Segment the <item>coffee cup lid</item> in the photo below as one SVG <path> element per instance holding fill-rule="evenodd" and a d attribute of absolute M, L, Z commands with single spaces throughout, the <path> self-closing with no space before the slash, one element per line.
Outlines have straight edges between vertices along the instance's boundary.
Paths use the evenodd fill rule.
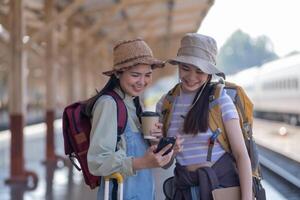
<path fill-rule="evenodd" d="M 159 113 L 150 111 L 144 111 L 141 115 L 142 117 L 147 116 L 160 116 Z"/>

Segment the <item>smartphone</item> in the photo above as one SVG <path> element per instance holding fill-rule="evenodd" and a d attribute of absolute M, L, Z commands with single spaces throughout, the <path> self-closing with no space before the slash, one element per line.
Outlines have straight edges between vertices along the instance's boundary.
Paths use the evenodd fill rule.
<path fill-rule="evenodd" d="M 163 156 L 167 154 L 172 150 L 174 146 L 176 141 L 176 137 L 165 137 L 161 138 L 158 144 L 157 149 L 153 152 L 156 153 L 157 153 L 163 149 L 163 148 L 169 144 L 172 144 L 172 147 L 169 148 L 163 155 Z"/>

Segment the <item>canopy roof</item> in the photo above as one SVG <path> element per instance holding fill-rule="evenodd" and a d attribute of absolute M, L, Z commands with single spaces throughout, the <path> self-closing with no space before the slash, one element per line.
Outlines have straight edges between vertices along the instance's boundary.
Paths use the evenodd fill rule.
<path fill-rule="evenodd" d="M 64 55 L 71 46 L 71 39 L 69 30 L 77 30 L 78 34 L 74 40 L 82 45 L 86 45 L 93 44 L 90 47 L 101 49 L 104 46 L 112 46 L 117 40 L 124 39 L 129 39 L 135 37 L 141 37 L 151 44 L 151 47 L 155 48 L 155 44 L 168 44 L 174 41 L 178 44 L 178 38 L 187 32 L 196 32 L 207 12 L 213 3 L 213 0 L 72 0 L 23 0 L 25 28 L 25 35 L 24 39 L 27 49 L 33 50 L 40 55 L 44 54 L 45 39 L 48 31 L 54 29 L 58 39 L 59 51 Z M 9 26 L 10 0 L 4 0 L 0 2 L 0 22 L 2 26 L 1 36 L 2 42 L 9 43 Z M 157 55 L 161 58 L 165 55 Z"/>
<path fill-rule="evenodd" d="M 59 75 L 57 84 L 65 85 L 66 77 L 75 73 L 71 72 L 76 68 L 79 74 L 90 73 L 95 76 L 87 79 L 95 82 L 91 88 L 98 84 L 98 75 L 112 65 L 112 48 L 119 39 L 131 39 L 137 37 L 145 39 L 152 49 L 155 56 L 163 60 L 175 56 L 182 35 L 188 32 L 196 32 L 199 28 L 208 11 L 213 4 L 215 0 L 22 0 L 18 1 L 12 0 L 1 0 L 0 5 L 0 84 L 6 88 L 8 74 L 13 56 L 10 45 L 16 34 L 10 31 L 14 23 L 23 24 L 24 29 L 23 38 L 23 48 L 26 52 L 27 75 L 30 91 L 44 90 L 47 73 L 46 66 L 58 66 L 55 73 Z M 23 11 L 20 18 L 15 15 L 20 15 L 11 8 L 20 5 Z M 162 76 L 172 72 L 174 68 L 163 69 L 158 76 Z M 9 22 L 14 17 L 15 21 Z"/>

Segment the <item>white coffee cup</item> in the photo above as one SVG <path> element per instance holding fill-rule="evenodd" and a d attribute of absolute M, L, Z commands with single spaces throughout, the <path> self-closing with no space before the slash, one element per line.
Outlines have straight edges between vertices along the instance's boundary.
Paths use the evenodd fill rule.
<path fill-rule="evenodd" d="M 141 116 L 142 124 L 142 131 L 145 139 L 156 139 L 156 137 L 152 136 L 151 135 L 150 130 L 154 128 L 156 123 L 159 122 L 159 114 L 155 112 L 149 111 L 144 111 Z"/>

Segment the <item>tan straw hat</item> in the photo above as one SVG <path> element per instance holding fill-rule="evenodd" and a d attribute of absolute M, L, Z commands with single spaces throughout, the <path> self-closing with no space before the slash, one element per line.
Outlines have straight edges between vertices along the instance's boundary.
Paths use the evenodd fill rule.
<path fill-rule="evenodd" d="M 176 57 L 166 61 L 171 64 L 176 65 L 179 63 L 183 63 L 192 65 L 198 68 L 202 71 L 208 74 L 215 74 L 224 77 L 224 73 L 217 69 L 216 66 L 217 47 L 216 43 L 214 39 L 208 36 L 195 33 L 188 33 L 183 36 L 181 41 L 181 45 L 179 49 Z"/>
<path fill-rule="evenodd" d="M 153 57 L 153 55 L 152 51 L 145 41 L 141 40 L 143 39 L 138 38 L 138 39 L 131 40 L 121 41 L 114 47 L 113 52 L 113 69 L 102 73 L 110 77 L 114 72 L 119 71 L 124 71 L 128 69 L 130 67 L 134 66 L 138 64 L 145 64 L 150 65 L 153 69 L 159 67 L 163 67 L 164 63 L 161 61 Z"/>

